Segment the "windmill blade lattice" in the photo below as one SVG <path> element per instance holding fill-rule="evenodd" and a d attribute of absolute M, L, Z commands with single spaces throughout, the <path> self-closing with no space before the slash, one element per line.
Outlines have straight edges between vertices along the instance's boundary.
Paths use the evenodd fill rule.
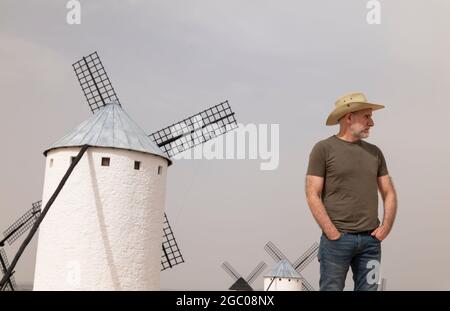
<path fill-rule="evenodd" d="M 0 268 L 2 272 L 2 274 L 3 276 L 6 272 L 9 266 L 9 262 L 5 252 L 3 248 L 0 248 Z M 8 281 L 5 284 L 4 288 L 1 288 L 0 290 L 7 290 L 14 291 L 16 287 L 16 283 L 14 277 L 12 276 L 10 276 Z"/>
<path fill-rule="evenodd" d="M 167 216 L 164 212 L 163 235 L 162 249 L 161 268 L 161 272 L 176 265 L 183 263 L 184 261 L 183 257 L 180 251 L 167 217 Z"/>
<path fill-rule="evenodd" d="M 287 259 L 287 258 L 274 244 L 270 241 L 268 242 L 267 242 L 264 248 L 271 257 L 277 262 L 283 259 Z"/>
<path fill-rule="evenodd" d="M 301 278 L 302 282 L 302 291 L 315 291 L 314 287 L 303 277 Z"/>
<path fill-rule="evenodd" d="M 148 135 L 169 158 L 177 154 L 203 143 L 211 139 L 226 133 L 238 127 L 237 126 L 235 115 L 227 101 L 221 103 L 165 128 Z"/>
<path fill-rule="evenodd" d="M 7 229 L 4 232 L 4 236 L 9 245 L 10 245 L 14 242 L 29 229 L 31 228 L 40 215 L 41 211 L 41 201 L 36 201 L 38 202 L 32 203 L 32 208 L 24 214 Z"/>
<path fill-rule="evenodd" d="M 221 266 L 230 276 L 236 280 L 237 280 L 242 277 L 241 276 L 228 262 L 223 262 Z"/>
<path fill-rule="evenodd" d="M 313 260 L 314 260 L 318 253 L 319 247 L 319 245 L 316 241 L 300 258 L 296 260 L 296 261 L 293 265 L 294 269 L 298 271 L 296 272 L 300 272 Z"/>
<path fill-rule="evenodd" d="M 120 103 L 118 98 L 106 72 L 100 59 L 96 51 L 93 53 L 84 57 L 72 65 L 85 97 L 93 113 L 107 103 L 114 101 Z"/>
<path fill-rule="evenodd" d="M 246 280 L 248 284 L 251 284 L 262 272 L 267 266 L 267 264 L 263 262 L 260 262 L 257 267 L 253 270 L 245 280 Z"/>

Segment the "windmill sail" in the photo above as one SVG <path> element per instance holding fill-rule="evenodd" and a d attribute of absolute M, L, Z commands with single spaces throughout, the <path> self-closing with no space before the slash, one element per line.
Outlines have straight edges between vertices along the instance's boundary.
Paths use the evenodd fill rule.
<path fill-rule="evenodd" d="M 104 105 L 109 102 L 115 101 L 120 104 L 119 100 L 112 85 L 100 59 L 96 51 L 93 53 L 84 57 L 72 65 L 85 97 L 93 113 Z"/>
<path fill-rule="evenodd" d="M 230 276 L 236 280 L 239 280 L 237 279 L 241 278 L 240 274 L 227 262 L 223 262 L 221 266 Z"/>
<path fill-rule="evenodd" d="M 256 268 L 252 271 L 246 279 L 247 283 L 250 284 L 256 279 L 267 266 L 267 264 L 263 262 L 260 262 Z"/>
<path fill-rule="evenodd" d="M 267 243 L 266 243 L 265 247 L 264 247 L 268 254 L 277 262 L 283 259 L 287 259 L 287 258 L 274 244 L 270 241 Z"/>
<path fill-rule="evenodd" d="M 294 269 L 300 272 L 313 260 L 314 260 L 318 253 L 319 246 L 317 242 L 316 242 L 298 259 L 293 265 Z"/>
<path fill-rule="evenodd" d="M 41 201 L 36 201 L 38 202 L 32 203 L 32 208 L 25 213 L 7 229 L 4 232 L 4 239 L 2 242 L 6 240 L 10 246 L 14 242 L 29 229 L 31 228 L 40 215 L 41 211 Z"/>
<path fill-rule="evenodd" d="M 163 233 L 162 251 L 161 266 L 161 272 L 176 265 L 180 264 L 184 262 L 184 260 L 178 246 L 174 236 L 166 214 L 164 214 Z"/>
<path fill-rule="evenodd" d="M 165 153 L 170 157 L 203 143 L 211 139 L 226 133 L 237 128 L 235 114 L 232 110 L 227 100 L 221 103 L 194 115 L 151 134 L 149 136 L 161 149 Z"/>
<path fill-rule="evenodd" d="M 301 278 L 302 282 L 302 291 L 315 291 L 314 287 L 303 277 Z"/>
<path fill-rule="evenodd" d="M 0 248 L 0 271 L 1 269 L 3 275 L 6 274 L 7 271 L 9 267 L 9 262 L 5 252 L 3 248 Z M 16 285 L 14 277 L 11 275 L 5 284 L 4 287 L 0 289 L 1 290 L 7 290 L 14 291 L 16 287 Z"/>

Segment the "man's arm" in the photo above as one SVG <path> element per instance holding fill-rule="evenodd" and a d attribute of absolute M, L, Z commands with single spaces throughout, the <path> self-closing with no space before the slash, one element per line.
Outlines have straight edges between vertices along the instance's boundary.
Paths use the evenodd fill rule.
<path fill-rule="evenodd" d="M 308 175 L 307 174 L 305 184 L 305 190 L 306 194 L 307 202 L 312 213 L 315 219 L 329 240 L 337 240 L 341 234 L 332 222 L 325 208 L 321 199 L 321 195 L 323 187 L 324 181 L 323 177 Z"/>
<path fill-rule="evenodd" d="M 378 177 L 378 187 L 384 202 L 384 212 L 383 221 L 381 225 L 377 229 L 372 232 L 372 236 L 374 236 L 381 241 L 385 239 L 392 229 L 396 214 L 397 206 L 397 197 L 392 180 L 388 174 L 384 176 Z"/>

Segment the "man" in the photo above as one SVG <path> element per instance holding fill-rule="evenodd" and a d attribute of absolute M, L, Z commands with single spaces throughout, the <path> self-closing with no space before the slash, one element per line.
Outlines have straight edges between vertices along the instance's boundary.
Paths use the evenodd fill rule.
<path fill-rule="evenodd" d="M 391 231 L 394 222 L 397 206 L 396 195 L 383 154 L 378 147 L 362 140 L 369 136 L 370 129 L 374 126 L 371 112 L 385 106 L 369 103 L 363 93 L 352 93 L 343 96 L 336 101 L 335 108 L 328 117 L 326 125 L 340 124 L 339 133 L 317 143 L 311 151 L 306 179 L 306 192 L 307 202 L 315 219 L 323 231 L 320 244 L 318 257 L 320 264 L 320 290 L 343 290 L 348 270 L 352 268 L 354 284 L 354 290 L 376 291 L 378 287 L 377 269 L 381 262 L 381 243 Z M 384 212 L 382 224 L 378 218 L 378 188 L 384 201 Z"/>

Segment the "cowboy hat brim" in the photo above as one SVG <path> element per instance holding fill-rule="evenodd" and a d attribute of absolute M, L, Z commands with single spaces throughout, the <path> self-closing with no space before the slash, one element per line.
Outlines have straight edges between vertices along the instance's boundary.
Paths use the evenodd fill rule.
<path fill-rule="evenodd" d="M 370 103 L 364 102 L 352 102 L 335 108 L 329 115 L 326 121 L 327 126 L 339 124 L 338 120 L 346 114 L 348 113 L 371 108 L 369 109 L 376 110 L 381 109 L 385 107 L 384 105 Z"/>

